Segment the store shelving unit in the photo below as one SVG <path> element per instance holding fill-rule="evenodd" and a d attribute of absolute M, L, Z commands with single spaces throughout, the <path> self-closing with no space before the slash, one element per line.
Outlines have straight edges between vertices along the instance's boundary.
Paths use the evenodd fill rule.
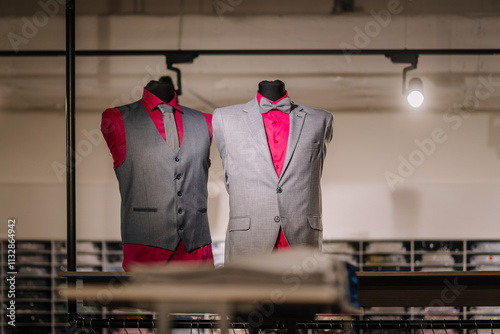
<path fill-rule="evenodd" d="M 67 321 L 67 298 L 59 297 L 57 290 L 67 285 L 66 279 L 58 277 L 57 272 L 66 270 L 66 241 L 56 240 L 18 240 L 16 244 L 16 287 L 15 296 L 16 318 L 15 327 L 8 325 L 7 306 L 11 299 L 8 295 L 9 288 L 7 280 L 7 244 L 3 241 L 1 245 L 1 271 L 2 280 L 1 287 L 2 309 L 0 313 L 1 318 L 0 322 L 2 334 L 21 333 L 60 334 L 66 334 L 69 325 Z M 77 246 L 77 271 L 123 271 L 121 267 L 122 256 L 121 241 L 78 241 Z M 137 316 L 137 313 L 126 314 L 110 308 L 93 306 L 84 306 L 81 302 L 77 305 L 79 315 L 86 317 L 92 316 L 101 318 L 110 317 Z M 142 317 L 152 317 L 152 314 L 142 313 Z"/>
<path fill-rule="evenodd" d="M 67 300 L 59 296 L 57 292 L 60 287 L 66 285 L 66 279 L 57 276 L 58 271 L 66 271 L 66 241 L 58 240 L 18 240 L 16 244 L 16 327 L 8 326 L 6 316 L 8 299 L 7 270 L 7 252 L 6 243 L 2 241 L 1 254 L 1 295 L 3 307 L 0 313 L 1 319 L 1 334 L 24 333 L 29 327 L 30 333 L 42 333 L 53 334 L 66 333 L 67 325 Z M 323 252 L 333 254 L 357 267 L 359 271 L 449 271 L 496 270 L 500 267 L 500 240 L 333 240 L 324 240 Z M 434 317 L 449 319 L 500 319 L 500 304 L 499 307 L 470 307 L 454 308 L 450 307 L 437 309 L 410 307 L 379 307 L 365 308 L 359 319 L 374 320 L 425 320 Z M 117 241 L 77 241 L 77 271 L 117 272 L 123 271 L 121 267 L 122 256 L 121 243 Z M 117 310 L 105 307 L 86 306 L 78 303 L 78 314 L 85 317 L 108 318 L 128 317 L 155 318 L 153 313 L 137 313 L 131 310 L 126 314 Z M 216 241 L 213 246 L 216 263 L 223 262 L 223 241 Z"/>
<path fill-rule="evenodd" d="M 480 270 L 500 270 L 500 248 L 493 251 L 484 248 L 478 249 L 476 245 L 493 245 L 497 242 L 500 246 L 500 241 L 478 241 L 456 240 L 368 240 L 364 241 L 354 240 L 344 240 L 340 241 L 326 240 L 323 244 L 323 252 L 336 255 L 341 259 L 348 261 L 357 267 L 358 271 L 467 271 L 479 269 L 471 263 L 479 255 L 488 260 Z"/>
<path fill-rule="evenodd" d="M 500 241 L 496 240 L 364 240 L 348 240 L 334 241 L 324 241 L 323 252 L 336 255 L 341 259 L 349 261 L 361 271 L 461 271 L 484 270 L 500 270 Z M 429 307 L 425 308 L 417 307 L 378 307 L 364 308 L 361 319 L 378 320 L 397 320 L 466 319 L 478 320 L 491 319 L 500 319 L 500 304 L 499 307 Z"/>

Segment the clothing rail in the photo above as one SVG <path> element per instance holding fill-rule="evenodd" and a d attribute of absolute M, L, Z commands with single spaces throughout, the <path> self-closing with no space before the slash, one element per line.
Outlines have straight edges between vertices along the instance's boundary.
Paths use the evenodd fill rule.
<path fill-rule="evenodd" d="M 467 329 L 491 329 L 491 330 L 500 328 L 500 320 L 452 320 L 444 319 L 442 320 L 333 320 L 323 320 L 307 322 L 300 322 L 296 323 L 298 330 L 314 329 L 319 330 L 341 330 L 345 332 L 360 330 L 382 330 L 389 329 L 406 331 L 415 330 L 421 330 L 456 329 L 460 330 Z M 138 319 L 117 319 L 79 318 L 76 323 L 78 328 L 92 329 L 111 328 L 156 328 L 156 320 Z M 218 329 L 218 324 L 216 320 L 172 320 L 172 328 L 189 329 L 195 330 L 202 329 Z M 252 327 L 251 324 L 242 322 L 229 322 L 229 328 L 236 329 L 244 329 L 257 328 L 264 329 L 286 329 L 287 324 L 280 322 L 274 322 Z"/>

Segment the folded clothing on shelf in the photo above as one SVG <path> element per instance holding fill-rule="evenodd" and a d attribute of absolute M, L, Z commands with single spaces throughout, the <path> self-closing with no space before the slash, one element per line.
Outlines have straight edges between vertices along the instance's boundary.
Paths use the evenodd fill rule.
<path fill-rule="evenodd" d="M 473 244 L 471 248 L 472 251 L 479 252 L 496 252 L 500 253 L 500 242 L 478 242 L 474 244 Z"/>
<path fill-rule="evenodd" d="M 470 258 L 470 264 L 499 264 L 500 266 L 500 255 L 475 255 Z"/>
<path fill-rule="evenodd" d="M 479 306 L 477 307 L 471 307 L 469 311 L 474 314 L 495 314 L 500 315 L 500 306 Z"/>
<path fill-rule="evenodd" d="M 500 264 L 482 264 L 474 267 L 472 270 L 477 271 L 500 271 Z"/>
<path fill-rule="evenodd" d="M 80 252 L 99 252 L 100 250 L 99 246 L 94 242 L 86 241 L 85 242 L 81 241 L 76 244 L 76 250 Z"/>
<path fill-rule="evenodd" d="M 455 269 L 451 267 L 442 267 L 438 266 L 426 267 L 425 266 L 420 268 L 420 271 L 455 271 Z"/>
<path fill-rule="evenodd" d="M 47 244 L 42 242 L 27 242 L 24 241 L 16 243 L 16 247 L 18 251 L 40 251 L 47 250 Z"/>
<path fill-rule="evenodd" d="M 399 265 L 403 265 L 408 263 L 404 255 L 399 254 L 395 254 L 393 255 L 371 255 L 366 259 L 366 263 L 368 264 L 372 264 Z"/>
<path fill-rule="evenodd" d="M 445 266 L 453 266 L 455 263 L 455 261 L 449 250 L 444 248 L 436 251 L 430 252 L 427 253 L 422 256 L 422 260 L 418 263 L 421 265 L 430 266 L 436 265 Z"/>
<path fill-rule="evenodd" d="M 366 253 L 402 253 L 407 251 L 402 242 L 373 242 L 369 244 L 368 244 L 365 250 Z"/>
<path fill-rule="evenodd" d="M 21 267 L 18 269 L 18 273 L 21 275 L 31 275 L 42 276 L 49 275 L 50 273 L 50 268 L 46 267 L 29 267 L 25 266 L 27 267 Z"/>

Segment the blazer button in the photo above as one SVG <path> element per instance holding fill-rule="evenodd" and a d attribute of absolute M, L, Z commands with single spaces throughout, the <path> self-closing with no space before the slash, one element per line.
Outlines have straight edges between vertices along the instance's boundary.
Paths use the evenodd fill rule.
<path fill-rule="evenodd" d="M 178 209 L 177 213 L 178 211 L 178 214 L 182 214 L 183 212 L 183 210 L 182 209 Z"/>
<path fill-rule="evenodd" d="M 179 197 L 182 196 L 182 192 L 180 191 L 178 192 L 177 193 L 177 194 Z"/>
<path fill-rule="evenodd" d="M 276 190 L 277 193 L 282 193 L 282 188 L 280 187 L 279 186 Z"/>
<path fill-rule="evenodd" d="M 178 162 L 181 160 L 177 157 L 176 156 L 174 160 L 177 162 Z"/>
<path fill-rule="evenodd" d="M 279 216 L 275 216 L 274 219 L 274 221 L 278 223 L 279 221 L 280 223 L 280 217 Z"/>
<path fill-rule="evenodd" d="M 182 177 L 181 176 L 179 173 L 176 177 L 177 181 L 178 180 Z"/>
<path fill-rule="evenodd" d="M 179 230 L 182 231 L 183 230 L 183 226 L 181 226 L 183 225 L 179 226 Z"/>

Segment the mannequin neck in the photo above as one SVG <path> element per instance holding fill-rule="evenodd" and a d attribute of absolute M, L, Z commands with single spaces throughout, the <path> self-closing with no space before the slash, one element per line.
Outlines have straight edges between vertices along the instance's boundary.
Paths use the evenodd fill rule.
<path fill-rule="evenodd" d="M 283 97 L 286 94 L 285 85 L 282 81 L 278 80 L 273 80 L 275 81 L 263 81 L 259 83 L 259 85 L 258 92 L 263 96 L 268 99 L 272 101 L 276 101 Z"/>
<path fill-rule="evenodd" d="M 164 102 L 168 103 L 169 102 L 175 97 L 175 91 L 174 86 L 167 82 L 162 82 L 151 80 L 146 86 L 145 88 L 150 92 L 160 99 Z"/>

